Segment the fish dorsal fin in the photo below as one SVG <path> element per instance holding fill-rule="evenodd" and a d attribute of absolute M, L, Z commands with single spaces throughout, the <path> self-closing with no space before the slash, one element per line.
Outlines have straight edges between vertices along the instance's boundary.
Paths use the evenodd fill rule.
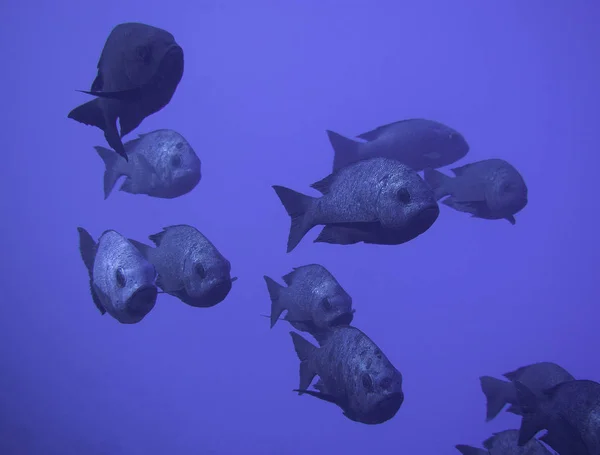
<path fill-rule="evenodd" d="M 457 177 L 462 175 L 470 168 L 472 164 L 470 163 L 459 167 L 451 168 L 451 170 Z"/>
<path fill-rule="evenodd" d="M 502 375 L 510 381 L 514 381 L 517 380 L 519 376 L 521 376 L 524 371 L 527 367 L 521 367 L 513 371 L 504 374 Z"/>
<path fill-rule="evenodd" d="M 489 451 L 493 446 L 494 440 L 497 438 L 498 434 L 499 433 L 493 433 L 490 437 L 483 441 L 482 446 Z"/>
<path fill-rule="evenodd" d="M 376 139 L 387 129 L 391 126 L 405 121 L 407 120 L 403 120 L 398 122 L 394 122 L 380 126 L 374 129 L 356 136 L 357 137 L 366 141 L 371 141 Z"/>
<path fill-rule="evenodd" d="M 330 192 L 331 186 L 335 180 L 336 172 L 335 172 L 314 183 L 310 186 L 324 195 L 328 194 Z"/>
<path fill-rule="evenodd" d="M 149 235 L 149 239 L 157 246 L 155 247 L 159 247 L 163 237 L 166 234 L 168 227 L 162 229 L 164 230 L 158 233 Z"/>
<path fill-rule="evenodd" d="M 293 283 L 295 274 L 296 274 L 297 269 L 295 267 L 292 271 L 282 277 L 283 281 L 289 286 Z"/>

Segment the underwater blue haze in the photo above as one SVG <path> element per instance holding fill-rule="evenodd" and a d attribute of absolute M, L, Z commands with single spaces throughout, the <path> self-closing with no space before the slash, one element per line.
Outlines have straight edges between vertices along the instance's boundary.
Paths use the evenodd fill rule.
<path fill-rule="evenodd" d="M 520 418 L 505 411 L 487 424 L 479 376 L 496 376 L 534 362 L 553 361 L 577 377 L 600 380 L 598 354 L 600 245 L 597 215 L 600 107 L 600 6 L 594 1 L 372 0 L 250 0 L 208 1 L 104 0 L 100 2 L 5 0 L 0 7 L 2 118 L 1 210 L 0 395 L 0 455 L 187 455 L 274 454 L 290 455 L 373 454 L 458 455 L 455 444 L 479 445 L 494 432 L 519 427 Z M 291 221 L 271 187 L 278 184 L 314 195 L 307 185 L 330 174 L 333 152 L 325 131 L 332 130 L 349 137 L 396 120 L 422 117 L 440 121 L 460 131 L 470 144 L 469 154 L 454 166 L 499 156 L 520 170 L 529 188 L 529 204 L 516 215 L 516 224 L 475 218 L 440 204 L 440 217 L 427 232 L 399 246 L 313 244 L 313 230 L 289 255 L 285 249 Z M 173 200 L 115 191 L 104 201 L 102 182 L 104 166 L 93 146 L 107 146 L 101 130 L 67 119 L 68 111 L 91 98 L 75 90 L 88 90 L 105 39 L 116 24 L 129 21 L 144 22 L 170 31 L 185 52 L 185 73 L 169 105 L 147 119 L 124 140 L 161 128 L 172 128 L 186 137 L 202 161 L 202 180 L 192 192 Z M 338 407 L 292 391 L 298 387 L 298 363 L 286 321 L 269 328 L 270 301 L 263 274 L 278 280 L 294 267 L 314 262 L 327 267 L 353 299 L 356 326 L 367 333 L 403 375 L 405 400 L 396 417 L 380 425 L 364 425 L 345 418 Z M 159 295 L 154 310 L 138 324 L 122 324 L 95 309 L 78 246 L 77 226 L 84 226 L 96 240 L 107 228 L 147 243 L 147 236 L 174 224 L 190 224 L 202 231 L 231 263 L 231 275 L 238 277 L 225 301 L 211 308 L 193 308 L 168 295 Z"/>

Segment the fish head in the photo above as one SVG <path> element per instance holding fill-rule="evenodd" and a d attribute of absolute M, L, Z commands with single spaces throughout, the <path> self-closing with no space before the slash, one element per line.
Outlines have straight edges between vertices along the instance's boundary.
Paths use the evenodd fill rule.
<path fill-rule="evenodd" d="M 232 284 L 235 279 L 230 276 L 231 266 L 230 262 L 226 259 L 214 248 L 199 248 L 194 250 L 189 254 L 184 263 L 184 283 L 185 289 L 191 300 L 198 302 L 198 306 L 206 307 L 215 305 L 224 300 L 232 288 Z"/>
<path fill-rule="evenodd" d="M 156 273 L 155 269 L 127 239 L 115 231 L 110 230 L 105 232 L 99 240 L 93 271 L 93 277 L 96 288 L 100 290 L 101 299 L 106 306 L 106 311 L 122 323 L 136 323 L 142 320 L 155 306 L 157 295 L 157 289 L 155 283 Z"/>
<path fill-rule="evenodd" d="M 318 282 L 312 287 L 312 299 L 311 304 L 312 320 L 318 329 L 327 329 L 337 326 L 345 326 L 350 325 L 353 320 L 355 310 L 352 307 L 352 297 L 347 293 L 332 276 L 331 279 Z"/>
<path fill-rule="evenodd" d="M 157 173 L 163 182 L 165 188 L 175 188 L 178 196 L 189 192 L 197 185 L 201 178 L 201 162 L 195 152 L 185 138 L 178 133 L 172 130 L 160 130 L 156 132 L 156 142 L 154 144 L 158 158 L 157 163 Z"/>
<path fill-rule="evenodd" d="M 373 424 L 382 423 L 394 417 L 404 401 L 404 395 L 402 387 L 402 375 L 376 347 L 373 356 L 368 357 L 357 380 L 356 399 L 356 409 L 360 414 L 362 423 Z"/>
<path fill-rule="evenodd" d="M 528 189 L 522 176 L 513 166 L 508 163 L 498 160 L 499 162 L 492 172 L 489 178 L 489 185 L 486 186 L 486 202 L 488 207 L 491 212 L 500 217 L 513 215 L 520 211 L 527 205 L 528 199 Z"/>
<path fill-rule="evenodd" d="M 398 171 L 388 175 L 380 188 L 380 192 L 377 201 L 377 216 L 383 228 L 414 231 L 415 236 L 424 232 L 435 222 L 439 214 L 439 207 L 432 189 L 421 177 L 417 172 L 404 165 L 398 165 Z"/>

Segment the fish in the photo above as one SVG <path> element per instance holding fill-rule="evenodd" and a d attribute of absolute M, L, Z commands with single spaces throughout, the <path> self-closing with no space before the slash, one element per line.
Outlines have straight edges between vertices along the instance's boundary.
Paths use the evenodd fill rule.
<path fill-rule="evenodd" d="M 395 122 L 381 126 L 356 136 L 366 142 L 360 142 L 343 136 L 330 130 L 326 130 L 331 145 L 334 150 L 333 172 L 360 160 L 378 157 L 384 157 L 398 160 L 416 171 L 421 171 L 427 168 L 438 168 L 452 164 L 467 155 L 470 147 L 462 134 L 446 125 L 432 120 L 417 118 L 413 118 Z"/>
<path fill-rule="evenodd" d="M 402 388 L 402 375 L 369 337 L 357 328 L 350 326 L 331 327 L 327 335 L 318 340 L 321 347 L 317 347 L 295 332 L 290 332 L 296 353 L 300 361 L 300 379 L 298 388 L 293 390 L 300 395 L 306 394 L 337 405 L 342 410 L 345 417 L 355 422 L 372 425 L 381 424 L 390 420 L 396 415 L 404 400 L 404 394 Z M 317 374 L 320 380 L 314 385 L 315 390 L 307 389 Z"/>
<path fill-rule="evenodd" d="M 268 276 L 264 276 L 271 302 L 271 310 L 270 319 L 272 328 L 280 317 L 283 311 L 287 311 L 285 318 L 297 330 L 310 333 L 326 330 L 333 326 L 342 325 L 350 325 L 353 320 L 352 298 L 342 287 L 332 274 L 324 266 L 317 264 L 311 264 L 293 268 L 293 271 L 285 275 L 283 279 L 287 286 L 282 286 Z"/>
<path fill-rule="evenodd" d="M 132 324 L 140 322 L 154 308 L 158 292 L 155 282 L 156 272 L 154 268 L 125 237 L 113 230 L 105 230 L 96 243 L 85 228 L 78 227 L 80 254 L 88 272 L 90 289 L 93 301 L 96 307 L 102 315 L 107 313 L 122 324 Z"/>
<path fill-rule="evenodd" d="M 141 134 L 137 138 L 127 142 L 124 146 L 128 159 L 126 160 L 112 150 L 99 146 L 94 147 L 96 151 L 105 164 L 104 180 L 104 200 L 108 198 L 118 179 L 123 176 L 127 176 L 119 190 L 132 194 L 145 194 L 152 197 L 171 199 L 182 196 L 190 192 L 197 186 L 201 179 L 201 162 L 192 147 L 182 135 L 175 131 L 167 129 L 161 129 L 149 133 Z"/>
<path fill-rule="evenodd" d="M 490 421 L 497 416 L 507 403 L 511 405 L 506 411 L 518 415 L 522 415 L 518 402 L 516 388 L 514 382 L 518 380 L 524 384 L 538 395 L 544 390 L 548 389 L 562 382 L 573 380 L 575 379 L 567 370 L 555 363 L 549 362 L 540 362 L 521 367 L 514 371 L 503 374 L 507 381 L 488 376 L 479 377 L 482 391 L 486 397 L 487 402 L 486 421 Z"/>
<path fill-rule="evenodd" d="M 190 306 L 206 308 L 215 306 L 226 298 L 232 287 L 232 283 L 238 279 L 230 276 L 231 264 L 207 238 L 193 226 L 181 224 L 166 227 L 160 232 L 149 236 L 155 247 L 143 243 L 133 239 L 128 239 L 156 269 L 158 276 L 156 282 L 157 286 L 164 292 L 173 296 Z"/>
<path fill-rule="evenodd" d="M 175 40 L 173 35 L 167 31 L 153 26 L 141 23 L 130 22 L 119 24 L 113 28 L 106 41 L 97 65 L 98 71 L 89 91 L 78 90 L 96 98 L 71 110 L 67 117 L 78 122 L 101 129 L 109 146 L 127 161 L 128 157 L 121 139 L 139 126 L 145 118 L 161 110 L 170 102 L 183 75 L 184 67 L 183 49 Z M 120 132 L 117 131 L 117 118 L 119 122 Z"/>
<path fill-rule="evenodd" d="M 424 169 L 424 179 L 433 188 L 437 201 L 447 196 L 441 203 L 458 211 L 469 213 L 474 217 L 488 220 L 504 219 L 515 226 L 516 220 L 514 215 L 521 211 L 528 204 L 528 189 L 522 176 L 510 163 L 501 159 L 487 159 L 451 169 L 455 175 L 454 179 L 435 169 Z"/>
<path fill-rule="evenodd" d="M 537 395 L 523 383 L 515 380 L 518 400 L 522 411 L 522 417 L 518 445 L 523 446 L 540 431 L 544 429 L 548 432 L 540 439 L 562 455 L 596 455 L 600 453 L 600 384 L 590 380 L 572 380 L 557 384 Z"/>
<path fill-rule="evenodd" d="M 336 238 L 330 233 L 337 227 L 354 228 L 359 231 L 371 232 L 384 229 L 393 231 L 406 242 L 422 234 L 434 223 L 439 213 L 439 208 L 431 189 L 416 172 L 398 161 L 386 158 L 375 158 L 360 161 L 333 173 L 310 186 L 323 194 L 320 198 L 309 196 L 275 184 L 273 188 L 291 219 L 291 225 L 287 245 L 287 253 L 291 252 L 311 229 L 318 225 L 330 226 L 324 234 L 316 240 L 321 242 L 336 243 Z"/>
<path fill-rule="evenodd" d="M 462 455 L 553 455 L 538 439 L 532 439 L 523 446 L 518 446 L 518 430 L 511 429 L 495 433 L 483 442 L 484 449 L 477 448 L 466 445 L 456 445 L 455 447 Z"/>

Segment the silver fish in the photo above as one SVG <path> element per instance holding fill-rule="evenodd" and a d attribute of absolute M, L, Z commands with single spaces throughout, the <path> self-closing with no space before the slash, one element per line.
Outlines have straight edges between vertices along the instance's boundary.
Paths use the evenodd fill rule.
<path fill-rule="evenodd" d="M 101 314 L 109 314 L 121 323 L 130 324 L 140 322 L 155 306 L 157 295 L 155 280 L 156 273 L 154 268 L 127 239 L 114 230 L 107 230 L 99 237 L 97 244 L 88 232 L 79 226 L 79 247 L 81 256 L 89 275 L 91 292 L 94 303 Z"/>
<path fill-rule="evenodd" d="M 138 138 L 127 142 L 124 147 L 129 159 L 125 160 L 113 151 L 96 145 L 95 149 L 105 163 L 104 184 L 104 198 L 107 199 L 120 176 L 127 176 L 119 190 L 133 194 L 145 194 L 153 197 L 169 199 L 179 197 L 192 191 L 201 180 L 201 162 L 192 147 L 183 136 L 175 131 L 167 129 L 163 129 L 144 134 L 140 134 Z"/>

